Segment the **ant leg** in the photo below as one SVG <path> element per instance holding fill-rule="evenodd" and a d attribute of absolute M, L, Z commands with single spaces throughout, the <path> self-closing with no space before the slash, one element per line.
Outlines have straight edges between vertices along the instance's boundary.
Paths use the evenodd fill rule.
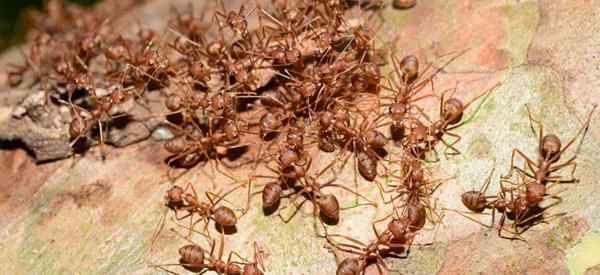
<path fill-rule="evenodd" d="M 226 172 L 225 172 L 220 168 L 218 167 L 221 165 L 228 168 L 231 168 L 222 161 L 217 157 L 216 159 L 215 157 L 215 170 L 219 173 L 234 181 L 237 181 L 232 175 Z"/>
<path fill-rule="evenodd" d="M 494 216 L 492 213 L 492 223 L 491 225 L 487 225 L 476 219 L 470 216 L 474 214 L 485 215 L 485 213 L 477 213 L 469 212 L 453 209 L 447 208 L 443 208 L 443 210 L 447 211 L 451 211 L 456 213 L 464 217 L 487 228 L 493 228 L 494 222 L 493 223 Z"/>
<path fill-rule="evenodd" d="M 340 251 L 352 254 L 359 255 L 363 255 L 364 253 L 364 248 L 349 244 L 337 243 L 329 239 L 329 236 L 338 236 L 342 237 L 341 235 L 337 235 L 333 234 L 334 235 L 326 235 L 326 238 L 329 244 L 330 245 L 334 248 Z"/>
<path fill-rule="evenodd" d="M 387 219 L 391 216 L 393 215 L 393 213 L 389 213 L 391 214 L 388 214 L 382 218 L 374 221 L 372 222 L 371 223 L 372 228 L 376 236 L 380 236 L 379 235 L 376 229 L 376 224 L 386 220 Z"/>
<path fill-rule="evenodd" d="M 324 223 L 320 217 L 320 209 L 316 203 L 314 199 L 312 199 L 313 209 L 313 224 L 316 235 L 318 237 L 323 238 L 321 237 L 326 237 L 327 233 L 326 227 Z M 319 232 L 319 228 L 317 228 L 317 220 L 319 223 L 323 228 L 324 234 L 323 234 Z"/>
<path fill-rule="evenodd" d="M 180 274 L 169 270 L 164 267 L 167 266 L 176 266 L 174 265 L 186 266 L 182 264 L 167 264 L 165 265 L 151 265 L 148 267 L 152 267 L 156 269 L 159 269 L 170 274 L 178 275 Z"/>
<path fill-rule="evenodd" d="M 372 205 L 375 207 L 377 207 L 377 203 L 374 202 L 370 200 L 364 196 L 355 191 L 354 191 L 347 187 L 342 185 L 333 183 L 330 180 L 330 182 L 325 184 L 321 186 L 321 189 L 327 187 L 334 187 L 341 188 L 351 193 L 368 201 L 368 204 Z M 348 208 L 347 208 L 345 209 L 350 209 Z"/>
<path fill-rule="evenodd" d="M 149 248 L 149 253 L 151 253 L 154 247 L 154 245 L 159 236 L 161 231 L 163 230 L 166 218 L 166 215 L 169 209 L 167 207 L 164 212 L 160 220 L 159 221 L 151 239 L 150 250 Z"/>
<path fill-rule="evenodd" d="M 593 104 L 592 110 L 589 112 L 588 117 L 586 121 L 577 132 L 573 137 L 553 158 L 557 158 L 561 155 L 574 143 L 578 136 L 582 134 L 583 133 L 587 133 L 588 128 L 591 121 L 592 115 L 594 112 L 597 106 L 596 104 Z"/>
<path fill-rule="evenodd" d="M 295 208 L 292 214 L 288 218 L 284 218 L 282 214 L 281 215 L 281 210 L 283 210 L 283 208 L 279 211 L 278 215 L 281 220 L 285 223 L 289 223 L 293 218 L 300 210 L 302 206 L 308 199 L 305 199 L 298 205 L 295 204 L 295 200 L 300 196 L 297 195 L 304 193 L 302 192 L 301 192 L 297 194 L 296 195 L 291 201 L 293 205 L 294 203 Z"/>
<path fill-rule="evenodd" d="M 208 198 L 211 202 L 211 203 L 213 206 L 217 204 L 222 200 L 224 200 L 225 197 L 234 191 L 242 187 L 244 185 L 242 184 L 239 185 L 233 188 L 226 192 L 222 195 L 215 194 L 211 192 L 206 192 L 207 199 Z M 210 197 L 212 196 L 216 196 L 217 198 L 217 199 L 213 201 L 214 198 Z"/>
<path fill-rule="evenodd" d="M 355 249 L 362 250 L 361 246 L 362 247 L 366 247 L 366 244 L 360 241 L 350 237 L 344 235 L 336 234 L 328 234 L 326 239 L 331 243 L 336 243 L 330 238 L 333 237 L 338 237 L 349 241 L 355 244 L 356 245 L 348 244 L 338 243 L 334 246 L 336 247 L 341 246 L 346 247 L 350 247 Z"/>
<path fill-rule="evenodd" d="M 396 191 L 395 189 L 385 190 L 382 185 L 379 181 L 376 180 L 374 181 L 378 189 L 380 195 L 384 204 L 387 204 L 391 202 L 392 201 L 386 201 L 385 198 L 384 193 L 390 193 Z"/>
<path fill-rule="evenodd" d="M 521 157 L 525 160 L 526 164 L 530 166 L 531 167 L 537 167 L 537 165 L 521 151 L 518 149 L 513 149 L 512 153 L 510 167 L 511 167 L 509 170 L 508 175 L 502 176 L 500 177 L 506 179 L 511 177 L 515 169 L 517 170 L 521 169 L 519 167 L 515 166 L 514 162 L 517 155 Z M 524 173 L 532 178 L 536 178 L 534 176 L 527 173 Z"/>
<path fill-rule="evenodd" d="M 444 151 L 445 158 L 448 159 L 448 155 L 459 155 L 460 153 L 460 151 L 456 148 L 453 146 L 456 144 L 461 140 L 461 136 L 460 135 L 444 131 L 444 134 L 456 138 L 452 143 L 447 143 L 445 140 L 441 139 L 440 140 L 446 145 L 446 149 Z M 449 148 L 453 152 L 449 153 L 448 152 Z"/>
<path fill-rule="evenodd" d="M 571 179 L 564 181 L 577 181 L 577 180 L 574 176 L 575 171 L 577 167 L 577 163 L 575 162 L 576 156 L 572 157 L 572 158 L 561 164 L 553 165 L 548 170 L 548 174 L 555 172 L 566 167 L 572 166 L 571 173 L 570 172 Z M 548 179 L 553 177 L 547 177 L 547 179 Z M 561 178 L 560 175 L 559 178 Z"/>

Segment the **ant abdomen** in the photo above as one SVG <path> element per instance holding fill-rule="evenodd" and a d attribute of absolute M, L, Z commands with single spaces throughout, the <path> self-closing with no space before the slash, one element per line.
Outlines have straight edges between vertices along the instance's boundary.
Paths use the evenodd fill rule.
<path fill-rule="evenodd" d="M 407 84 L 411 84 L 418 78 L 418 74 L 419 64 L 417 57 L 413 55 L 408 55 L 402 59 L 399 66 L 402 73 L 402 77 L 404 82 Z"/>
<path fill-rule="evenodd" d="M 336 273 L 336 275 L 358 275 L 361 271 L 360 259 L 353 257 L 350 258 L 347 258 L 342 261 L 338 266 Z"/>
<path fill-rule="evenodd" d="M 426 222 L 426 210 L 424 206 L 420 203 L 416 202 L 418 203 L 409 203 L 408 207 L 407 208 L 407 216 L 409 223 L 411 232 L 416 232 L 422 229 L 424 226 Z"/>
<path fill-rule="evenodd" d="M 235 226 L 237 222 L 237 218 L 234 212 L 229 207 L 223 206 L 221 206 L 214 210 L 214 215 L 216 223 L 222 226 L 229 227 Z"/>
<path fill-rule="evenodd" d="M 464 110 L 464 104 L 458 99 L 454 98 L 450 98 L 444 103 L 442 112 L 444 116 L 443 120 L 450 125 L 452 125 L 456 124 L 460 122 L 462 118 Z"/>
<path fill-rule="evenodd" d="M 319 207 L 321 213 L 326 217 L 331 220 L 335 221 L 339 220 L 339 214 L 340 210 L 339 203 L 337 199 L 334 195 L 329 194 L 325 194 L 323 195 L 315 197 L 315 201 Z"/>
<path fill-rule="evenodd" d="M 281 198 L 282 188 L 278 183 L 271 182 L 273 183 L 269 183 L 263 187 L 262 195 L 263 207 L 266 208 L 272 207 L 274 205 L 278 203 Z"/>
<path fill-rule="evenodd" d="M 373 181 L 375 178 L 377 174 L 377 159 L 368 154 L 367 152 L 362 151 L 357 153 L 357 163 L 359 172 L 363 178 L 364 178 L 368 181 Z"/>
<path fill-rule="evenodd" d="M 71 138 L 75 138 L 78 137 L 84 133 L 88 127 L 89 122 L 86 120 L 82 118 L 74 118 L 69 125 L 69 133 Z"/>
<path fill-rule="evenodd" d="M 479 213 L 483 212 L 487 207 L 487 201 L 485 197 L 481 192 L 477 191 L 467 191 L 461 195 L 461 200 L 464 206 L 468 208 L 470 210 L 474 212 Z"/>
<path fill-rule="evenodd" d="M 200 246 L 189 244 L 191 245 L 186 245 L 182 247 L 178 250 L 179 253 L 181 258 L 180 261 L 185 264 L 189 265 L 191 267 L 202 267 L 204 264 L 204 251 Z"/>

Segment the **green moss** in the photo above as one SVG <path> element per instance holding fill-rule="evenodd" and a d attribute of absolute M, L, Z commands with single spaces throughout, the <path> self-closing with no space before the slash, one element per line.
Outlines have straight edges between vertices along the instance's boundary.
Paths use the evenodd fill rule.
<path fill-rule="evenodd" d="M 555 226 L 551 229 L 549 233 L 550 237 L 546 240 L 546 244 L 548 247 L 555 248 L 560 250 L 564 250 L 566 249 L 576 242 L 578 234 L 578 222 L 576 218 L 570 217 L 566 217 L 558 221 Z"/>
<path fill-rule="evenodd" d="M 584 274 L 587 268 L 593 267 L 600 264 L 600 257 L 597 256 L 600 255 L 600 231 L 596 230 L 588 233 L 572 248 L 568 250 L 566 259 L 567 263 L 567 267 L 571 274 L 576 275 Z"/>
<path fill-rule="evenodd" d="M 471 157 L 479 159 L 482 159 L 491 157 L 491 144 L 489 140 L 483 135 L 479 135 L 473 139 L 468 148 L 467 154 Z"/>
<path fill-rule="evenodd" d="M 522 2 L 516 5 L 513 3 L 505 5 L 500 8 L 507 21 L 507 34 L 508 36 L 503 46 L 505 51 L 507 51 L 511 56 L 513 66 L 514 65 L 519 65 L 526 62 L 526 56 L 528 48 L 535 34 L 538 23 L 540 19 L 538 5 L 536 1 L 531 1 L 527 2 Z"/>

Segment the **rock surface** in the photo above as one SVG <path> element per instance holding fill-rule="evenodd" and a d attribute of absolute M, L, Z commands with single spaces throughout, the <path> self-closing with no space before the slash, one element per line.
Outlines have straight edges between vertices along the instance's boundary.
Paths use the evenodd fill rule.
<path fill-rule="evenodd" d="M 512 148 L 519 148 L 529 155 L 535 155 L 537 139 L 530 129 L 525 103 L 529 105 L 535 116 L 543 122 L 545 131 L 555 133 L 564 141 L 572 137 L 594 102 L 600 103 L 600 66 L 600 39 L 595 28 L 600 24 L 600 2 L 576 0 L 503 1 L 456 1 L 432 0 L 418 2 L 414 8 L 400 11 L 388 7 L 382 12 L 387 22 L 380 30 L 382 37 L 397 37 L 396 55 L 414 54 L 437 65 L 443 53 L 469 48 L 467 53 L 448 66 L 436 81 L 435 88 L 441 90 L 458 85 L 458 96 L 469 99 L 501 81 L 477 112 L 468 112 L 474 119 L 456 131 L 462 138 L 457 147 L 463 154 L 431 166 L 435 176 L 442 177 L 454 176 L 438 192 L 439 205 L 460 210 L 460 193 L 481 186 L 496 160 L 496 175 L 507 172 Z M 149 141 L 125 148 L 110 149 L 106 161 L 101 161 L 97 150 L 92 150 L 84 157 L 37 165 L 23 150 L 2 150 L 0 156 L 0 274 L 157 274 L 148 264 L 176 263 L 177 249 L 186 242 L 164 229 L 150 252 L 150 239 L 164 212 L 162 196 L 170 186 L 166 178 L 165 153 L 159 143 Z M 527 243 L 500 239 L 496 233 L 451 212 L 445 214 L 443 224 L 420 234 L 416 244 L 434 243 L 414 246 L 407 259 L 386 259 L 391 267 L 404 274 L 597 274 L 599 269 L 600 225 L 599 175 L 600 151 L 600 119 L 596 114 L 579 152 L 576 176 L 582 181 L 560 193 L 563 201 L 550 212 L 567 214 L 547 224 L 537 225 L 524 234 Z M 269 274 L 335 274 L 335 258 L 323 247 L 326 242 L 314 236 L 313 221 L 308 208 L 286 225 L 276 215 L 264 216 L 255 198 L 252 210 L 240 219 L 237 234 L 225 236 L 227 249 L 235 249 L 250 259 L 253 240 L 259 241 L 270 252 L 265 262 Z M 384 215 L 384 209 L 358 207 L 342 212 L 341 222 L 331 229 L 368 242 L 372 235 L 369 222 Z M 224 190 L 230 180 L 221 175 L 210 164 L 192 169 L 177 181 L 180 186 L 192 181 L 201 192 L 215 185 Z M 160 25 L 154 20 L 169 10 L 162 1 L 153 1 L 134 11 L 136 18 L 144 18 L 144 24 Z M 376 188 L 363 181 L 360 192 L 376 197 Z M 352 172 L 349 168 L 339 181 L 353 182 Z M 1 58 L 1 65 L 16 56 L 13 52 Z M 230 171 L 235 177 L 243 179 L 245 170 Z M 332 156 L 321 156 L 316 165 L 326 163 Z M 348 205 L 352 199 L 345 199 L 343 204 Z M 243 191 L 236 195 L 243 199 Z"/>

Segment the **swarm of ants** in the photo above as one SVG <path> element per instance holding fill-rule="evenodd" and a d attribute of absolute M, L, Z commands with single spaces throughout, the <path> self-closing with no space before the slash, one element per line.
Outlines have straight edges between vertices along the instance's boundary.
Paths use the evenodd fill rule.
<path fill-rule="evenodd" d="M 456 88 L 438 92 L 432 89 L 435 76 L 466 51 L 449 53 L 441 67 L 423 63 L 415 56 L 398 57 L 376 46 L 378 11 L 385 5 L 380 1 L 323 0 L 315 1 L 273 1 L 268 6 L 258 3 L 228 11 L 221 0 L 215 8 L 172 10 L 165 34 L 141 27 L 137 34 L 129 36 L 108 31 L 115 15 L 98 12 L 86 12 L 58 1 L 50 1 L 52 17 L 35 16 L 32 44 L 22 65 L 14 65 L 8 77 L 10 85 L 37 87 L 45 91 L 49 104 L 65 105 L 72 116 L 67 129 L 73 147 L 86 149 L 97 144 L 104 146 L 111 126 L 129 120 L 158 118 L 174 137 L 164 142 L 164 148 L 170 155 L 166 161 L 168 178 L 173 182 L 192 167 L 212 162 L 218 171 L 232 179 L 232 187 L 224 193 L 207 190 L 198 195 L 194 183 L 171 186 L 164 195 L 165 212 L 152 242 L 163 229 L 167 212 L 172 212 L 174 224 L 187 232 L 187 236 L 171 227 L 173 232 L 190 243 L 179 248 L 179 263 L 152 266 L 173 274 L 168 268 L 177 265 L 193 272 L 215 271 L 220 274 L 264 274 L 264 251 L 258 243 L 254 244 L 254 261 L 248 261 L 234 251 L 223 261 L 225 236 L 248 211 L 254 195 L 260 195 L 265 213 L 276 211 L 283 222 L 288 223 L 307 201 L 312 204 L 317 234 L 338 259 L 339 252 L 353 255 L 339 262 L 336 275 L 363 274 L 368 265 L 375 264 L 381 273 L 390 270 L 384 257 L 407 257 L 414 240 L 427 223 L 441 223 L 441 215 L 435 206 L 434 193 L 446 179 L 434 179 L 426 163 L 438 161 L 438 149 L 443 148 L 445 158 L 461 153 L 455 146 L 462 137 L 452 131 L 469 122 L 472 104 L 485 98 L 497 85 L 466 101 L 455 96 Z M 531 121 L 539 124 L 539 145 L 537 162 L 515 148 L 508 174 L 502 177 L 498 195 L 486 195 L 492 174 L 479 191 L 466 191 L 460 198 L 469 211 L 453 210 L 477 222 L 471 214 L 492 211 L 492 225 L 501 237 L 521 239 L 521 233 L 544 217 L 541 201 L 561 198 L 547 191 L 559 184 L 578 182 L 574 176 L 567 178 L 554 174 L 568 167 L 575 171 L 575 157 L 558 162 L 589 125 L 593 109 L 576 135 L 563 146 L 556 135 L 544 134 L 542 125 L 530 115 Z M 384 217 L 372 222 L 373 240 L 365 243 L 346 235 L 330 233 L 327 229 L 341 218 L 341 199 L 334 190 L 351 193 L 366 206 L 381 207 L 378 203 L 358 191 L 358 175 L 378 188 L 383 204 L 391 206 L 391 211 Z M 159 94 L 166 111 L 152 111 L 148 118 L 132 117 L 122 105 L 129 100 L 143 106 L 151 94 Z M 241 182 L 223 170 L 246 166 L 266 166 L 267 174 L 253 174 Z M 337 175 L 349 161 L 355 170 L 354 185 L 337 181 Z M 243 208 L 232 207 L 226 196 L 241 189 L 248 195 Z M 313 159 L 318 152 L 334 155 L 330 163 L 316 168 Z M 415 6 L 415 1 L 393 1 L 392 6 L 403 9 Z M 207 228 L 212 220 L 221 233 L 218 243 Z M 191 235 L 202 235 L 210 246 L 209 250 L 192 240 Z M 427 110 L 424 99 L 439 100 L 436 111 Z M 286 218 L 281 209 L 293 206 L 293 213 Z M 391 76 L 384 76 L 382 66 L 391 68 Z M 500 215 L 499 226 L 493 221 L 496 214 Z M 383 231 L 377 225 L 383 222 L 388 223 Z M 279 206 L 286 197 L 287 206 Z M 350 16 L 358 9 L 359 17 Z"/>

